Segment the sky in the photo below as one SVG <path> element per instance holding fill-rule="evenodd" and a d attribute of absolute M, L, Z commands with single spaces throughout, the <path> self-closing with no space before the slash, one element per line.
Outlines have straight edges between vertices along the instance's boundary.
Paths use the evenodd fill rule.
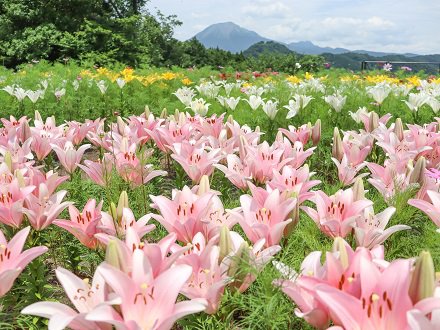
<path fill-rule="evenodd" d="M 175 38 L 182 40 L 189 39 L 211 24 L 230 21 L 255 32 L 264 37 L 283 42 L 310 41 L 320 46 L 341 47 L 352 50 L 361 49 L 373 51 L 426 54 L 440 54 L 440 0 L 302 0 L 227 0 L 223 1 L 211 0 L 150 0 L 148 7 L 152 13 L 156 8 L 166 15 L 176 14 L 183 25 L 175 29 Z"/>

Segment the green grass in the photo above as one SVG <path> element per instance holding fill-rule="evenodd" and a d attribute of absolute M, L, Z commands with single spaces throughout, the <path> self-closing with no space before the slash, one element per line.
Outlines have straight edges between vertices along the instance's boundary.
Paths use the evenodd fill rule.
<path fill-rule="evenodd" d="M 0 75 L 5 77 L 0 87 L 15 83 L 27 88 L 36 89 L 39 81 L 49 72 L 52 76 L 45 99 L 33 106 L 27 99 L 21 106 L 5 92 L 0 91 L 0 117 L 7 117 L 21 109 L 25 115 L 32 118 L 34 109 L 40 111 L 43 117 L 55 115 L 59 124 L 71 118 L 80 121 L 118 112 L 127 115 L 142 113 L 146 104 L 157 116 L 165 107 L 172 113 L 175 109 L 184 110 L 183 106 L 172 93 L 182 85 L 180 79 L 158 82 L 145 86 L 135 80 L 124 87 L 122 102 L 119 88 L 113 83 L 105 96 L 101 96 L 96 86 L 88 87 L 85 77 L 77 94 L 73 91 L 71 83 L 80 73 L 81 67 L 59 65 L 51 66 L 43 64 L 23 68 L 27 73 L 13 73 L 0 68 Z M 0 300 L 0 329 L 39 329 L 46 326 L 47 320 L 20 315 L 19 311 L 27 305 L 38 300 L 57 300 L 67 304 L 67 300 L 54 275 L 54 268 L 61 265 L 82 277 L 91 277 L 98 264 L 103 260 L 103 253 L 90 252 L 71 235 L 58 227 L 52 226 L 37 236 L 36 242 L 50 246 L 52 251 L 30 264 L 19 278 L 11 292 Z M 272 281 L 280 276 L 272 265 L 268 264 L 248 290 L 243 295 L 226 289 L 219 312 L 214 315 L 199 314 L 188 317 L 178 322 L 177 329 L 311 329 L 306 323 L 294 315 L 292 302 L 277 288 L 272 285 Z M 341 114 L 329 113 L 329 107 L 324 101 L 321 93 L 312 93 L 314 99 L 303 112 L 291 120 L 284 120 L 287 110 L 280 111 L 275 122 L 276 128 L 322 120 L 322 139 L 314 154 L 307 162 L 310 168 L 322 182 L 317 188 L 329 194 L 336 192 L 339 188 L 336 168 L 331 160 L 331 142 L 334 125 L 344 130 L 362 128 L 348 116 L 348 111 L 354 111 L 361 106 L 366 106 L 382 115 L 389 112 L 394 118 L 401 117 L 404 122 L 413 122 L 413 117 L 400 97 L 390 96 L 379 109 L 371 105 L 372 100 L 362 92 L 364 85 L 351 83 L 347 86 L 348 100 Z M 129 196 L 129 203 L 137 219 L 146 213 L 151 212 L 149 194 L 171 196 L 171 189 L 175 187 L 175 174 L 172 170 L 168 177 L 157 178 L 145 186 L 133 189 L 114 173 L 109 188 L 104 189 L 81 177 L 78 173 L 59 188 L 69 191 L 66 200 L 73 201 L 80 210 L 89 198 L 104 200 L 103 210 L 107 210 L 111 201 L 116 202 L 121 191 L 126 190 Z M 405 203 L 413 191 L 398 196 L 396 202 L 397 211 L 390 224 L 408 224 L 412 229 L 394 234 L 385 244 L 386 260 L 414 257 L 422 250 L 429 250 L 433 257 L 436 268 L 440 272 L 440 240 L 434 224 L 424 214 Z M 298 270 L 304 257 L 313 251 L 329 251 L 333 242 L 322 234 L 311 219 L 302 212 L 300 221 L 290 236 L 282 241 L 282 251 L 274 258 Z M 243 193 L 229 183 L 222 173 L 216 170 L 211 183 L 211 188 L 220 191 L 225 208 L 239 207 L 239 196 Z M 254 112 L 242 101 L 234 112 L 228 111 L 241 124 L 246 124 L 254 128 L 259 125 L 264 132 L 269 126 L 269 121 L 261 109 Z M 271 79 L 277 90 L 267 96 L 278 99 L 281 105 L 287 104 L 291 93 L 282 77 Z M 388 206 L 372 185 L 365 184 L 369 191 L 366 197 L 374 202 L 375 211 L 380 212 Z M 192 71 L 174 71 L 196 82 L 217 73 L 203 69 Z M 341 87 L 339 76 L 347 72 L 329 71 L 327 81 L 329 93 L 332 87 Z M 50 91 L 61 85 L 67 79 L 66 96 L 58 103 Z M 166 235 L 165 229 L 152 219 L 158 228 L 145 238 L 153 243 Z M 433 120 L 434 114 L 425 106 L 420 110 L 419 123 L 426 123 Z M 225 110 L 214 100 L 208 100 L 211 105 L 209 114 L 221 113 Z M 160 167 L 160 155 L 156 154 L 151 161 L 156 168 Z M 262 78 L 251 82 L 257 86 L 269 82 Z M 145 76 L 156 74 L 158 70 L 139 72 Z M 240 91 L 233 91 L 232 96 L 240 96 Z M 191 184 L 190 180 L 185 177 L 184 184 Z M 66 210 L 59 218 L 68 217 Z M 116 119 L 112 114 L 108 120 Z M 40 282 L 43 277 L 47 282 Z"/>

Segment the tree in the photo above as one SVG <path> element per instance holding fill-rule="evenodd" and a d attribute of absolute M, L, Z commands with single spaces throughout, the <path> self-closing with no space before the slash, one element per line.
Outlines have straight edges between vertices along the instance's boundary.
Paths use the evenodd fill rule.
<path fill-rule="evenodd" d="M 154 16 L 146 10 L 147 0 L 2 0 L 0 6 L 0 57 L 4 59 L 7 66 L 13 67 L 19 64 L 33 60 L 44 59 L 55 61 L 65 57 L 70 57 L 74 59 L 91 61 L 100 64 L 105 64 L 113 62 L 122 62 L 129 65 L 152 64 L 159 65 L 164 59 L 164 54 L 170 51 L 169 46 L 173 40 L 172 36 L 174 27 L 180 23 L 175 16 L 165 16 L 159 12 Z"/>

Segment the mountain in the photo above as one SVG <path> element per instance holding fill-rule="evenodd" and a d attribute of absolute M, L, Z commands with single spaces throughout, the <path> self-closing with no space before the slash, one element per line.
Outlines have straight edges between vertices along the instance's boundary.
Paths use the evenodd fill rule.
<path fill-rule="evenodd" d="M 286 45 L 272 41 L 261 41 L 259 42 L 254 44 L 244 51 L 243 50 L 243 55 L 246 56 L 252 56 L 257 57 L 261 54 L 267 53 L 276 54 L 288 54 L 293 52 L 286 46 Z"/>
<path fill-rule="evenodd" d="M 309 41 L 301 41 L 297 42 L 293 42 L 287 45 L 289 49 L 301 54 L 317 55 L 325 53 L 338 54 L 340 54 L 350 52 L 350 50 L 344 48 L 340 48 L 322 47 L 316 45 Z"/>
<path fill-rule="evenodd" d="M 269 39 L 263 37 L 256 33 L 256 32 L 245 29 L 234 23 L 230 22 L 223 23 L 219 23 L 211 25 L 202 31 L 195 35 L 195 38 L 199 40 L 206 48 L 217 48 L 234 52 L 239 52 L 247 49 L 252 45 L 261 41 L 269 41 Z"/>
<path fill-rule="evenodd" d="M 244 51 L 256 43 L 263 41 L 274 41 L 260 35 L 253 31 L 243 28 L 232 22 L 225 22 L 211 25 L 195 35 L 195 38 L 199 40 L 206 48 L 218 48 L 236 53 L 239 52 Z M 301 54 L 319 55 L 322 54 L 338 54 L 353 53 L 362 54 L 375 57 L 380 57 L 392 55 L 403 55 L 407 57 L 416 57 L 420 55 L 409 53 L 405 54 L 401 54 L 386 52 L 381 52 L 365 50 L 351 50 L 343 48 L 322 47 L 315 44 L 310 41 L 301 41 L 297 42 L 293 42 L 285 45 L 291 50 Z"/>

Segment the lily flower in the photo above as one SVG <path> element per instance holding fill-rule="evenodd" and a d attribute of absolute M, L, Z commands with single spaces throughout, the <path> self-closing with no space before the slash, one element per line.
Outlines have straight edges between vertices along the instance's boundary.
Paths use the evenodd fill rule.
<path fill-rule="evenodd" d="M 30 230 L 30 227 L 26 227 L 18 232 L 8 243 L 3 233 L 0 229 L 0 297 L 4 296 L 12 287 L 15 280 L 23 270 L 31 261 L 44 253 L 48 250 L 45 246 L 34 247 L 23 252 L 22 252 L 25 242 Z"/>

